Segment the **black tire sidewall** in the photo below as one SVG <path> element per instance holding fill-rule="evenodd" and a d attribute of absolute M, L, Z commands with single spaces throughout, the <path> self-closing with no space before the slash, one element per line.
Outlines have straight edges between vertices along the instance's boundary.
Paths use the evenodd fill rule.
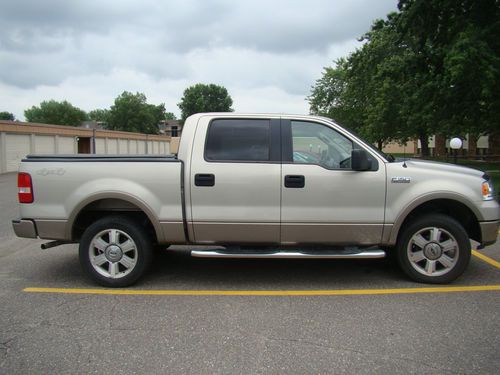
<path fill-rule="evenodd" d="M 417 282 L 439 284 L 448 283 L 459 277 L 465 270 L 470 260 L 471 252 L 470 241 L 465 230 L 459 222 L 449 216 L 443 215 L 426 215 L 411 222 L 402 232 L 398 239 L 397 246 L 397 257 L 398 263 L 403 271 L 412 279 Z M 431 276 L 423 275 L 413 268 L 407 254 L 407 247 L 410 240 L 416 232 L 427 227 L 435 227 L 444 229 L 454 237 L 458 244 L 458 259 L 453 269 L 443 275 L 437 276 Z"/>
<path fill-rule="evenodd" d="M 128 218 L 117 216 L 109 216 L 98 220 L 89 226 L 85 231 L 80 241 L 79 250 L 79 257 L 81 265 L 87 275 L 96 282 L 101 285 L 107 287 L 124 287 L 129 286 L 136 282 L 144 273 L 151 263 L 152 253 L 152 247 L 151 242 L 147 237 L 139 224 Z M 124 232 L 133 239 L 137 247 L 137 262 L 134 268 L 128 275 L 116 279 L 108 278 L 98 273 L 91 264 L 89 254 L 89 247 L 92 240 L 96 234 L 107 229 L 116 229 Z"/>

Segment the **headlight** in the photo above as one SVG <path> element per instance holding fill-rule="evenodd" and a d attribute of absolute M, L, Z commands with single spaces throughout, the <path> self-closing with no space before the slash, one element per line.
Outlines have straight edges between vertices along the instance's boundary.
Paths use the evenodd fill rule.
<path fill-rule="evenodd" d="M 484 181 L 482 184 L 482 194 L 483 200 L 487 201 L 488 200 L 493 200 L 494 198 L 494 192 L 493 185 L 491 181 Z"/>

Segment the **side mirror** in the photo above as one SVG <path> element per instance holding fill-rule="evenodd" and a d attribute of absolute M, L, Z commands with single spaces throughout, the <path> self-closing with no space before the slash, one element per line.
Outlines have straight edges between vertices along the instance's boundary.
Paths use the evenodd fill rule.
<path fill-rule="evenodd" d="M 353 149 L 351 153 L 351 164 L 352 170 L 357 171 L 363 171 L 370 170 L 372 165 L 372 161 L 368 158 L 368 153 L 363 149 Z"/>

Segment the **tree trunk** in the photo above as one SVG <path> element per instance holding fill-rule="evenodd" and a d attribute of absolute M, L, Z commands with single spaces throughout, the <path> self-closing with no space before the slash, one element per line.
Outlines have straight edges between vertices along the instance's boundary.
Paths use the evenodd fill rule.
<path fill-rule="evenodd" d="M 424 157 L 428 157 L 430 156 L 429 147 L 428 137 L 427 134 L 423 133 L 420 133 L 418 134 L 421 145 L 421 156 Z"/>
<path fill-rule="evenodd" d="M 436 134 L 435 137 L 434 156 L 445 156 L 446 154 L 446 138 L 444 135 Z"/>
<path fill-rule="evenodd" d="M 380 151 L 382 151 L 383 146 L 383 142 L 382 140 L 378 140 L 377 142 L 377 146 Z"/>
<path fill-rule="evenodd" d="M 500 132 L 495 132 L 489 135 L 489 154 L 493 156 L 493 160 L 500 160 Z"/>
<path fill-rule="evenodd" d="M 477 151 L 477 142 L 478 138 L 476 135 L 470 134 L 469 133 L 468 144 L 468 157 L 469 159 L 473 159 L 476 157 Z"/>

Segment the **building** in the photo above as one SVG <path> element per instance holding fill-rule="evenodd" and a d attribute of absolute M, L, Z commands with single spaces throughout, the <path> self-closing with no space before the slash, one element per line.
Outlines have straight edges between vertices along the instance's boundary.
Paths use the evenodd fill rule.
<path fill-rule="evenodd" d="M 179 137 L 182 131 L 182 126 L 179 121 L 180 120 L 164 120 L 160 122 L 159 127 L 159 133 L 168 136 L 175 137 Z"/>
<path fill-rule="evenodd" d="M 462 139 L 463 144 L 462 148 L 458 151 L 458 155 L 469 158 L 480 159 L 493 159 L 495 160 L 500 158 L 500 132 L 492 135 L 486 136 L 475 137 L 468 135 Z M 409 140 L 405 146 L 394 141 L 384 145 L 382 151 L 388 154 L 398 154 L 421 155 L 421 144 L 419 140 Z M 439 135 L 434 135 L 429 138 L 429 146 L 430 156 L 437 157 L 450 156 L 454 154 L 449 145 L 451 138 L 447 138 Z"/>
<path fill-rule="evenodd" d="M 0 173 L 17 171 L 19 162 L 28 154 L 84 154 L 88 153 L 103 154 L 170 154 L 171 137 L 163 135 L 154 135 L 98 129 L 56 125 L 41 124 L 1 120 L 0 125 Z M 177 144 L 178 140 L 174 138 L 174 143 Z"/>
<path fill-rule="evenodd" d="M 470 135 L 466 135 L 465 138 L 461 138 L 462 142 L 462 147 L 457 152 L 459 156 L 476 159 L 491 159 L 495 160 L 500 158 L 500 133 L 496 133 L 490 135 L 477 137 Z M 431 155 L 436 157 L 443 156 L 448 156 L 453 154 L 449 144 L 452 137 L 448 138 L 440 135 L 435 135 L 429 138 L 429 147 Z M 416 152 L 419 153 L 421 148 L 420 142 L 418 142 Z"/>

